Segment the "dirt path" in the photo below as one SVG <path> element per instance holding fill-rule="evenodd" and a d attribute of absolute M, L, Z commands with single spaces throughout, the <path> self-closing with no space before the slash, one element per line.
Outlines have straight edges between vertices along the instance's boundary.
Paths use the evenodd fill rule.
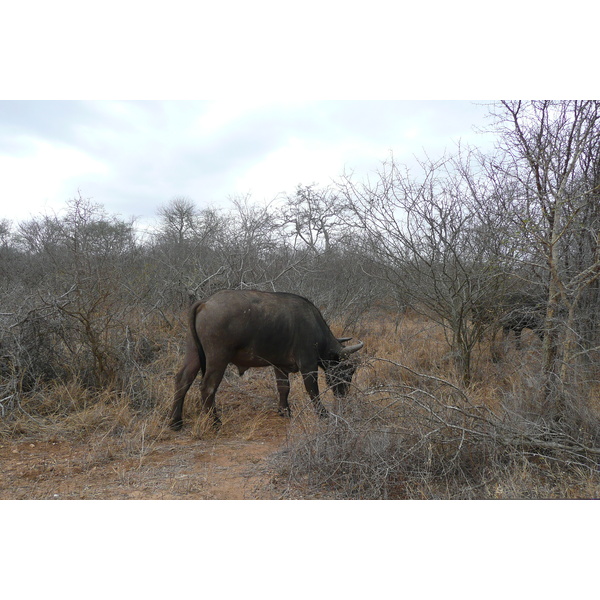
<path fill-rule="evenodd" d="M 234 433 L 213 435 L 206 439 L 196 439 L 188 432 L 166 432 L 143 448 L 128 449 L 126 435 L 113 440 L 110 436 L 95 436 L 80 442 L 60 441 L 12 440 L 0 442 L 0 499 L 275 499 L 280 497 L 272 485 L 268 457 L 283 444 L 288 423 L 276 414 L 264 416 L 250 437 Z"/>

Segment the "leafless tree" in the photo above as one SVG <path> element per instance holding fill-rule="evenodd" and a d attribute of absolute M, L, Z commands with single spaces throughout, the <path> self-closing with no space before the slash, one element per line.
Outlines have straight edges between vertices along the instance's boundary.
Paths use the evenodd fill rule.
<path fill-rule="evenodd" d="M 126 298 L 127 289 L 124 283 L 133 279 L 128 267 L 136 255 L 136 243 L 133 225 L 107 215 L 102 208 L 80 196 L 68 202 L 64 215 L 47 216 L 21 224 L 18 229 L 18 241 L 27 252 L 25 270 L 30 274 L 21 276 L 18 296 L 20 300 L 19 305 L 14 307 L 8 330 L 15 341 L 18 357 L 12 362 L 20 364 L 28 375 L 35 379 L 37 372 L 48 377 L 70 369 L 73 375 L 85 383 L 100 385 L 113 380 L 118 370 L 115 341 L 125 329 L 125 314 L 132 309 Z"/>
<path fill-rule="evenodd" d="M 598 164 L 600 152 L 600 101 L 504 101 L 491 108 L 490 112 L 496 118 L 494 129 L 499 135 L 499 145 L 506 158 L 497 168 L 518 183 L 521 209 L 518 221 L 521 232 L 537 255 L 542 258 L 546 275 L 547 299 L 543 353 L 544 383 L 539 397 L 549 413 L 558 419 L 564 416 L 569 389 L 577 380 L 577 365 L 585 349 L 578 334 L 577 318 L 582 300 L 600 277 L 600 230 L 598 218 Z"/>
<path fill-rule="evenodd" d="M 186 241 L 190 239 L 196 231 L 198 223 L 198 211 L 192 200 L 186 197 L 175 197 L 165 206 L 159 207 L 158 214 L 160 218 L 159 229 L 161 237 L 168 239 L 178 245 L 182 245 Z"/>
<path fill-rule="evenodd" d="M 151 262 L 151 269 L 154 282 L 152 293 L 148 300 L 152 308 L 161 311 L 166 307 L 186 307 L 204 293 L 210 293 L 213 285 L 224 287 L 224 282 L 219 280 L 225 269 L 221 254 L 221 247 L 227 225 L 227 219 L 218 209 L 210 208 L 199 209 L 189 198 L 176 198 L 158 209 L 159 223 L 147 249 Z"/>
<path fill-rule="evenodd" d="M 288 196 L 286 203 L 282 210 L 282 227 L 289 227 L 290 233 L 296 243 L 300 242 L 314 253 L 321 253 L 330 251 L 341 238 L 345 227 L 345 221 L 341 214 L 344 210 L 344 205 L 332 189 L 319 189 L 315 184 L 305 186 L 299 185 L 294 195 Z"/>
<path fill-rule="evenodd" d="M 423 312 L 443 326 L 459 373 L 464 383 L 468 385 L 471 379 L 472 352 L 484 333 L 488 322 L 473 317 L 482 304 L 494 304 L 505 291 L 506 276 L 514 257 L 513 241 L 503 233 L 503 217 L 495 200 L 499 192 L 481 168 L 482 158 L 472 151 L 464 151 L 453 157 L 435 161 L 427 159 L 420 163 L 420 175 L 416 177 L 392 159 L 383 164 L 375 183 L 357 184 L 347 177 L 343 182 L 342 191 L 368 238 L 371 251 L 385 268 L 390 279 L 415 310 Z"/>

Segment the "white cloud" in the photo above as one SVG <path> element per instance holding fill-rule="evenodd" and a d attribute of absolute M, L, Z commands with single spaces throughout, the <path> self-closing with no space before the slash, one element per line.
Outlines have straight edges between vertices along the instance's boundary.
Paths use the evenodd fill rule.
<path fill-rule="evenodd" d="M 13 156 L 0 155 L 0 171 L 2 175 L 2 218 L 22 220 L 26 215 L 35 216 L 42 210 L 56 211 L 64 207 L 65 199 L 65 182 L 71 178 L 74 173 L 87 176 L 100 174 L 105 176 L 109 171 L 108 166 L 71 147 L 53 144 L 42 140 L 30 140 L 30 146 L 34 151 L 26 156 Z"/>
<path fill-rule="evenodd" d="M 62 102 L 0 103 L 0 198 L 4 199 L 0 216 L 20 220 L 50 209 L 62 208 L 78 191 L 104 206 L 109 212 L 128 216 L 149 217 L 156 214 L 156 209 L 177 195 L 186 195 L 199 204 L 223 205 L 229 196 L 251 194 L 255 200 L 271 200 L 281 193 L 292 194 L 298 184 L 328 185 L 345 171 L 353 171 L 360 179 L 379 167 L 391 152 L 399 162 L 409 161 L 425 149 L 433 156 L 453 146 L 452 140 L 471 135 L 471 125 L 480 124 L 484 110 L 467 102 L 296 101 L 292 102 L 235 99 L 227 101 L 141 102 Z"/>
<path fill-rule="evenodd" d="M 270 200 L 280 193 L 292 194 L 298 184 L 306 185 L 315 184 L 325 187 L 340 176 L 347 167 L 375 168 L 386 156 L 387 149 L 380 146 L 350 139 L 342 141 L 320 141 L 314 138 L 310 139 L 293 136 L 288 139 L 287 143 L 271 152 L 238 176 L 235 181 L 236 193 L 241 194 L 249 191 L 256 200 Z"/>

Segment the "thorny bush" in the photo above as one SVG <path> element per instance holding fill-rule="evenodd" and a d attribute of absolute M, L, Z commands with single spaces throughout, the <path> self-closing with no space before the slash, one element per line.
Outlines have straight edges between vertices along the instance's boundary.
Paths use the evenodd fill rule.
<path fill-rule="evenodd" d="M 589 496 L 590 491 L 580 488 L 583 480 L 598 493 L 599 485 L 597 468 L 600 457 L 600 426 L 597 419 L 589 414 L 586 422 L 579 420 L 579 434 L 574 433 L 572 423 L 548 423 L 505 407 L 495 411 L 473 402 L 464 391 L 445 380 L 412 372 L 414 384 L 408 385 L 400 383 L 359 390 L 350 395 L 341 409 L 326 422 L 307 424 L 299 421 L 292 427 L 286 447 L 273 458 L 278 481 L 285 486 L 287 497 L 306 496 L 345 499 L 392 499 L 411 498 L 434 499 L 565 497 Z M 398 370 L 411 370 L 397 363 Z"/>

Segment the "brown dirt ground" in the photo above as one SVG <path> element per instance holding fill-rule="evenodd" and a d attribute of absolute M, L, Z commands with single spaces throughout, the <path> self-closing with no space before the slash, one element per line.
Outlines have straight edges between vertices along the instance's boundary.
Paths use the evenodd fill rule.
<path fill-rule="evenodd" d="M 251 440 L 216 437 L 207 440 L 195 439 L 187 432 L 165 434 L 162 439 L 153 442 L 150 450 L 142 456 L 129 457 L 115 449 L 114 444 L 105 446 L 92 442 L 96 447 L 91 449 L 89 440 L 77 442 L 60 441 L 50 442 L 15 441 L 0 443 L 0 499 L 277 499 L 277 495 L 270 485 L 271 478 L 266 458 L 279 447 L 285 434 L 285 422 L 275 414 L 273 418 L 264 423 L 262 434 Z"/>
<path fill-rule="evenodd" d="M 276 499 L 282 497 L 273 484 L 274 474 L 268 458 L 284 444 L 290 421 L 277 415 L 275 398 L 254 397 L 251 386 L 248 390 L 222 394 L 221 413 L 223 426 L 220 432 L 198 435 L 194 428 L 193 416 L 197 409 L 191 401 L 187 409 L 186 424 L 182 431 L 174 432 L 166 428 L 140 442 L 139 423 L 135 442 L 131 432 L 97 431 L 78 439 L 70 439 L 64 435 L 10 438 L 0 439 L 0 499 Z"/>

